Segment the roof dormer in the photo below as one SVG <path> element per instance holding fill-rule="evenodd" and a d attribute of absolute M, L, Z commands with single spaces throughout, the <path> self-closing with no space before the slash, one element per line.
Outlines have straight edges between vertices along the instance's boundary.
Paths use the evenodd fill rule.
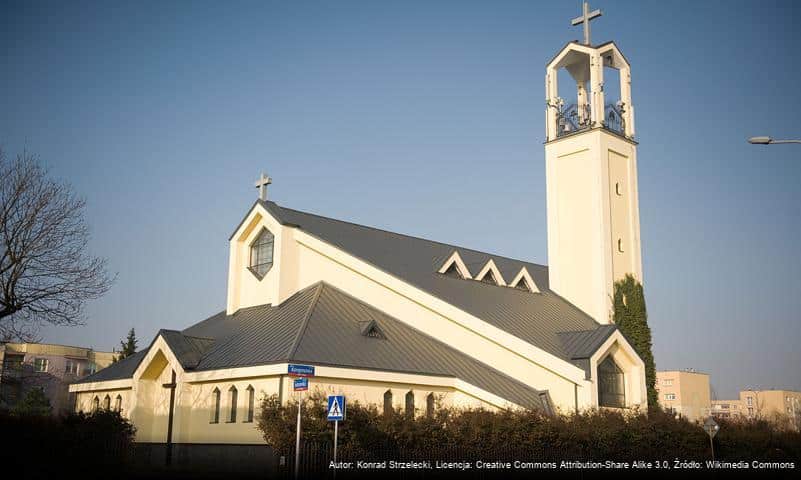
<path fill-rule="evenodd" d="M 540 290 L 527 270 L 526 267 L 522 267 L 519 273 L 515 277 L 512 282 L 508 285 L 513 288 L 534 293 L 540 293 Z"/>
<path fill-rule="evenodd" d="M 472 277 L 466 265 L 457 251 L 454 251 L 448 259 L 446 260 L 438 271 L 438 273 L 448 276 L 465 279 L 471 279 Z"/>
<path fill-rule="evenodd" d="M 500 286 L 506 286 L 506 283 L 500 271 L 497 267 L 493 259 L 490 259 L 475 278 L 475 280 Z"/>

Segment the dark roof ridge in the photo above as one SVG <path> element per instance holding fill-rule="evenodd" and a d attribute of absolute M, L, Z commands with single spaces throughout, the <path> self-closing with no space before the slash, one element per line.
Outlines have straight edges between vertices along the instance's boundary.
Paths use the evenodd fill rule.
<path fill-rule="evenodd" d="M 304 315 L 301 325 L 287 353 L 287 358 L 291 359 L 296 352 L 299 346 L 301 338 L 302 338 L 308 326 L 309 320 L 315 308 L 325 284 L 322 280 L 310 286 L 313 288 L 317 288 Z M 296 295 L 306 290 L 306 289 L 296 293 Z"/>
<path fill-rule="evenodd" d="M 547 268 L 549 266 L 530 261 L 518 259 L 497 254 L 482 251 L 427 238 L 392 231 L 376 227 L 330 217 L 318 214 L 282 206 L 274 202 L 268 201 L 280 209 L 320 218 L 327 220 L 339 222 L 380 232 L 407 238 L 429 242 L 452 248 L 455 251 L 467 251 L 485 255 L 490 258 L 497 258 L 505 260 Z M 300 228 L 303 229 L 303 225 L 296 225 Z"/>

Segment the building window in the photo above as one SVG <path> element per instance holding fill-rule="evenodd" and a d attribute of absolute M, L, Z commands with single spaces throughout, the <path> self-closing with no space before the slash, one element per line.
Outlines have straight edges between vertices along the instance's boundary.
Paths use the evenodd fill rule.
<path fill-rule="evenodd" d="M 393 396 L 391 390 L 387 390 L 384 395 L 383 402 L 383 410 L 385 415 L 389 415 L 393 413 Z"/>
<path fill-rule="evenodd" d="M 65 373 L 70 374 L 77 375 L 78 373 L 78 363 L 72 360 L 67 360 L 66 363 L 65 369 Z"/>
<path fill-rule="evenodd" d="M 746 400 L 746 402 L 748 406 L 752 406 L 753 404 L 753 397 L 747 397 Z"/>
<path fill-rule="evenodd" d="M 668 393 L 664 395 L 665 400 L 671 401 L 675 401 L 676 400 L 676 396 L 675 393 Z"/>
<path fill-rule="evenodd" d="M 433 393 L 430 393 L 426 398 L 426 415 L 430 417 L 433 416 L 435 407 L 435 398 Z"/>
<path fill-rule="evenodd" d="M 48 366 L 48 359 L 44 358 L 35 358 L 34 363 L 34 370 L 37 372 L 47 372 Z"/>
<path fill-rule="evenodd" d="M 93 400 L 92 407 L 92 412 L 97 412 L 99 409 L 99 397 L 95 396 Z"/>
<path fill-rule="evenodd" d="M 748 414 L 749 416 L 753 416 L 754 412 L 754 409 L 751 407 L 749 407 L 748 410 Z"/>
<path fill-rule="evenodd" d="M 107 411 L 110 410 L 111 406 L 111 400 L 109 395 L 106 395 L 104 398 L 103 405 L 103 409 Z"/>
<path fill-rule="evenodd" d="M 404 412 L 407 417 L 412 418 L 414 417 L 415 407 L 415 401 L 413 392 L 409 391 L 405 397 L 405 410 Z"/>
<path fill-rule="evenodd" d="M 235 386 L 230 386 L 228 393 L 230 409 L 229 419 L 228 422 L 232 423 L 236 422 L 237 406 L 237 402 L 238 392 Z"/>
<path fill-rule="evenodd" d="M 673 384 L 673 379 L 664 379 L 662 383 L 663 383 L 664 386 L 672 386 Z"/>
<path fill-rule="evenodd" d="M 221 399 L 220 390 L 216 387 L 212 390 L 211 407 L 211 414 L 210 423 L 214 424 L 219 423 L 220 413 L 220 397 Z"/>
<path fill-rule="evenodd" d="M 97 365 L 93 362 L 89 362 L 86 369 L 85 370 L 85 375 L 91 375 L 97 372 Z"/>
<path fill-rule="evenodd" d="M 250 385 L 246 388 L 247 398 L 247 413 L 244 422 L 248 423 L 253 422 L 255 393 L 254 388 Z"/>
<path fill-rule="evenodd" d="M 607 356 L 598 366 L 598 373 L 599 381 L 598 385 L 599 401 L 599 406 L 621 408 L 625 407 L 625 390 L 624 373 L 614 361 L 611 356 Z"/>
<path fill-rule="evenodd" d="M 617 242 L 617 246 L 619 253 L 624 253 L 622 242 L 622 240 L 620 237 Z"/>
<path fill-rule="evenodd" d="M 263 278 L 271 268 L 273 264 L 274 235 L 264 227 L 260 233 L 251 245 L 250 250 L 250 259 L 249 268 L 259 279 Z"/>
<path fill-rule="evenodd" d="M 122 399 L 121 395 L 118 394 L 116 397 L 115 402 L 114 411 L 119 412 L 121 412 L 122 408 L 121 407 L 122 403 Z"/>
<path fill-rule="evenodd" d="M 622 196 L 622 190 L 619 182 L 616 182 L 615 187 L 615 191 L 616 195 L 621 196 Z"/>

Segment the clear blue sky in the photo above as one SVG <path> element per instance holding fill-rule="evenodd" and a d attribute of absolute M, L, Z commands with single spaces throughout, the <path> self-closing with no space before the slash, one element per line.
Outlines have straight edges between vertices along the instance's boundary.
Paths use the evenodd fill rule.
<path fill-rule="evenodd" d="M 514 1 L 294 2 L 101 2 L 2 2 L 0 10 L 0 142 L 9 155 L 26 148 L 38 154 L 56 176 L 69 182 L 87 198 L 93 253 L 107 257 L 120 278 L 110 294 L 89 306 L 86 326 L 44 329 L 44 341 L 111 349 L 132 325 L 146 346 L 159 328 L 183 328 L 225 307 L 228 236 L 257 195 L 252 183 L 263 169 L 275 178 L 270 196 L 282 205 L 546 264 L 544 139 L 544 64 L 568 41 L 582 36 L 568 21 L 579 13 L 579 0 L 552 2 Z M 726 397 L 747 386 L 801 389 L 801 146 L 753 147 L 744 142 L 749 135 L 801 138 L 801 54 L 801 2 L 720 1 L 654 2 L 605 0 L 596 4 L 605 15 L 592 23 L 595 43 L 613 39 L 631 62 L 639 148 L 639 174 L 645 284 L 658 369 L 694 368 L 711 373 L 716 394 Z"/>

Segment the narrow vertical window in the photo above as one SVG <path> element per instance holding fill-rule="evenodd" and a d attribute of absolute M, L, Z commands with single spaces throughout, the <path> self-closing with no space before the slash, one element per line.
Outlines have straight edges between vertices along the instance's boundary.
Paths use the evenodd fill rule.
<path fill-rule="evenodd" d="M 98 411 L 99 409 L 99 397 L 95 396 L 93 400 L 92 407 L 92 411 L 93 413 Z"/>
<path fill-rule="evenodd" d="M 435 398 L 433 393 L 431 393 L 427 396 L 426 401 L 426 415 L 430 417 L 433 416 L 435 407 Z"/>
<path fill-rule="evenodd" d="M 615 191 L 616 195 L 621 196 L 622 196 L 622 192 L 621 187 L 619 182 L 618 181 L 615 185 Z"/>
<path fill-rule="evenodd" d="M 107 411 L 110 410 L 111 404 L 111 400 L 109 395 L 106 395 L 103 402 L 103 409 Z"/>
<path fill-rule="evenodd" d="M 122 408 L 121 407 L 122 403 L 122 399 L 121 395 L 118 394 L 115 400 L 115 404 L 114 409 L 116 412 L 121 412 Z"/>
<path fill-rule="evenodd" d="M 216 387 L 212 390 L 211 407 L 211 414 L 210 423 L 219 423 L 220 409 L 220 390 Z"/>
<path fill-rule="evenodd" d="M 247 413 L 244 422 L 248 423 L 253 422 L 254 410 L 254 402 L 255 392 L 253 386 L 249 385 L 246 390 L 247 396 Z"/>
<path fill-rule="evenodd" d="M 405 397 L 405 410 L 404 412 L 407 417 L 412 418 L 414 417 L 415 407 L 415 403 L 413 391 L 409 391 Z"/>
<path fill-rule="evenodd" d="M 228 423 L 232 423 L 236 422 L 237 406 L 237 402 L 238 392 L 235 386 L 231 386 L 229 389 L 229 400 L 230 410 Z"/>
<path fill-rule="evenodd" d="M 393 398 L 391 390 L 387 390 L 384 395 L 383 401 L 384 401 L 383 409 L 385 415 L 390 415 L 393 411 Z"/>
<path fill-rule="evenodd" d="M 617 247 L 619 252 L 622 253 L 624 252 L 622 243 L 622 239 L 619 238 L 617 242 Z"/>

